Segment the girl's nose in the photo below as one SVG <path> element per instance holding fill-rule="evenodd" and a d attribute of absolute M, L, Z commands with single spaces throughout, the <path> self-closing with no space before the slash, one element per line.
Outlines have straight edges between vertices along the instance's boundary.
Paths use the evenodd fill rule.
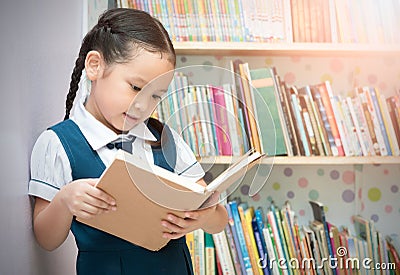
<path fill-rule="evenodd" d="M 134 102 L 133 106 L 137 109 L 138 109 L 143 112 L 144 111 L 146 111 L 148 107 L 148 99 L 144 96 L 138 96 L 134 99 Z"/>

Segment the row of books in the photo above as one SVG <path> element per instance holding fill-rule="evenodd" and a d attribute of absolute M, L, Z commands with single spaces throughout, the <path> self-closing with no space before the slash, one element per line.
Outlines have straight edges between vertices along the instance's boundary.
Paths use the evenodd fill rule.
<path fill-rule="evenodd" d="M 151 1 L 137 0 L 117 0 L 117 6 L 122 7 L 137 8 L 148 12 L 160 20 L 166 28 L 174 41 L 214 41 L 279 42 L 319 42 L 362 43 L 398 43 L 400 38 L 397 34 L 397 27 L 400 23 L 397 14 L 400 10 L 400 4 L 398 0 L 388 0 L 377 3 L 371 0 L 366 1 L 360 0 L 355 1 L 341 0 L 254 0 L 250 1 L 236 0 L 232 1 L 220 0 L 216 1 L 212 0 L 201 1 L 191 0 L 155 0 Z"/>
<path fill-rule="evenodd" d="M 385 237 L 374 227 L 374 223 L 358 215 L 354 217 L 354 234 L 347 228 L 339 228 L 326 220 L 323 205 L 316 201 L 310 201 L 314 215 L 314 220 L 310 221 L 308 225 L 300 225 L 288 201 L 280 210 L 273 202 L 267 209 L 255 208 L 235 198 L 226 204 L 229 217 L 229 223 L 223 232 L 211 235 L 201 230 L 197 230 L 187 236 L 187 242 L 191 255 L 196 275 L 223 274 L 269 274 L 273 275 L 292 274 L 328 274 L 337 275 L 360 274 L 400 274 L 399 270 L 400 262 L 399 258 L 400 248 L 399 235 L 392 234 Z"/>
<path fill-rule="evenodd" d="M 157 108 L 158 117 L 180 133 L 196 155 L 201 156 L 231 155 L 239 156 L 251 148 L 271 156 L 279 155 L 296 156 L 373 156 L 400 155 L 400 96 L 396 95 L 387 97 L 374 87 L 359 87 L 347 96 L 335 95 L 329 81 L 303 87 L 289 86 L 281 79 L 274 67 L 250 69 L 249 64 L 236 60 L 231 62 L 231 82 L 220 86 L 208 85 L 191 85 L 189 77 L 181 72 L 176 73 L 170 86 L 168 95 Z"/>

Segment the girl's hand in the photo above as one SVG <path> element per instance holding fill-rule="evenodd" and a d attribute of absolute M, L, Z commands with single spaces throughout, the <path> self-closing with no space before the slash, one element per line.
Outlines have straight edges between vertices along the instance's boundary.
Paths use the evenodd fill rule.
<path fill-rule="evenodd" d="M 185 217 L 183 218 L 177 216 L 172 214 L 168 214 L 167 219 L 162 221 L 162 225 L 165 227 L 165 231 L 163 235 L 164 238 L 177 239 L 181 237 L 194 230 L 201 228 L 208 222 L 210 217 L 216 212 L 217 205 L 208 208 L 204 208 L 200 210 L 193 211 L 189 211 L 185 212 Z"/>
<path fill-rule="evenodd" d="M 60 191 L 62 193 L 61 200 L 66 207 L 72 215 L 84 219 L 89 219 L 99 214 L 107 212 L 110 210 L 116 210 L 116 204 L 115 199 L 103 191 L 95 187 L 96 182 L 97 183 L 98 179 L 80 179 L 72 182 L 64 186 Z"/>

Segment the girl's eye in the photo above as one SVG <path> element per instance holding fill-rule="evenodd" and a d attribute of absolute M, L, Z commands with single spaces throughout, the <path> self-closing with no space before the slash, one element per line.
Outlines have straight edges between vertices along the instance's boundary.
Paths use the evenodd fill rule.
<path fill-rule="evenodd" d="M 131 86 L 134 91 L 139 91 L 137 92 L 141 91 L 141 88 L 134 85 Z"/>
<path fill-rule="evenodd" d="M 157 100 L 161 100 L 161 96 L 155 94 L 155 95 L 152 96 L 153 98 Z"/>

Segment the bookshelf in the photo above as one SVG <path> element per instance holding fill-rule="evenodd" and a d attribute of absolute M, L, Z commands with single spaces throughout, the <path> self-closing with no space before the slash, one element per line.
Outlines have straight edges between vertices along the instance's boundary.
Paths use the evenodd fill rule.
<path fill-rule="evenodd" d="M 400 171 L 400 156 L 371 156 L 343 157 L 321 156 L 297 156 L 291 157 L 277 156 L 264 159 L 261 164 L 261 168 L 266 167 L 265 172 L 267 180 L 261 190 L 249 197 L 250 181 L 246 181 L 230 197 L 238 197 L 255 207 L 266 207 L 274 200 L 280 207 L 287 200 L 291 201 L 293 208 L 301 224 L 305 224 L 312 219 L 312 213 L 307 201 L 312 198 L 321 201 L 327 206 L 328 220 L 339 226 L 346 226 L 352 230 L 353 222 L 350 217 L 356 214 L 360 214 L 376 223 L 376 228 L 385 234 L 400 233 L 398 221 L 400 216 L 400 205 L 398 200 Z M 203 42 L 189 41 L 181 42 L 173 41 L 178 58 L 177 67 L 205 64 L 229 68 L 229 59 L 243 59 L 255 68 L 267 65 L 273 65 L 277 67 L 279 74 L 290 80 L 288 76 L 292 76 L 291 85 L 301 86 L 327 79 L 333 80 L 334 90 L 342 94 L 358 85 L 376 85 L 389 95 L 395 94 L 394 89 L 399 89 L 400 71 L 400 43 L 353 43 L 287 42 L 271 43 L 249 42 L 217 42 L 211 41 Z M 199 161 L 214 178 L 219 173 L 237 157 L 227 156 L 198 157 Z M 206 74 L 193 77 L 208 79 Z"/>
<path fill-rule="evenodd" d="M 367 44 L 323 43 L 267 43 L 245 42 L 174 42 L 174 45 L 177 55 L 218 55 L 233 56 L 237 55 L 246 56 L 291 56 L 295 55 L 310 56 L 363 56 L 367 55 L 380 56 L 388 56 L 400 54 L 400 45 L 398 44 L 387 45 L 379 44 Z"/>
<path fill-rule="evenodd" d="M 336 166 L 361 165 L 400 165 L 400 157 L 396 156 L 388 156 L 380 157 L 382 156 L 367 157 L 363 156 L 355 157 L 343 157 L 321 156 L 309 156 L 311 157 L 301 156 L 290 157 L 284 156 L 277 156 L 264 159 L 261 164 L 271 165 L 269 164 L 278 165 L 306 165 L 327 166 L 332 165 Z M 207 165 L 211 164 L 222 165 L 231 163 L 235 158 L 230 156 L 219 156 L 217 157 L 206 157 L 198 158 L 198 161 L 202 163 Z"/>

